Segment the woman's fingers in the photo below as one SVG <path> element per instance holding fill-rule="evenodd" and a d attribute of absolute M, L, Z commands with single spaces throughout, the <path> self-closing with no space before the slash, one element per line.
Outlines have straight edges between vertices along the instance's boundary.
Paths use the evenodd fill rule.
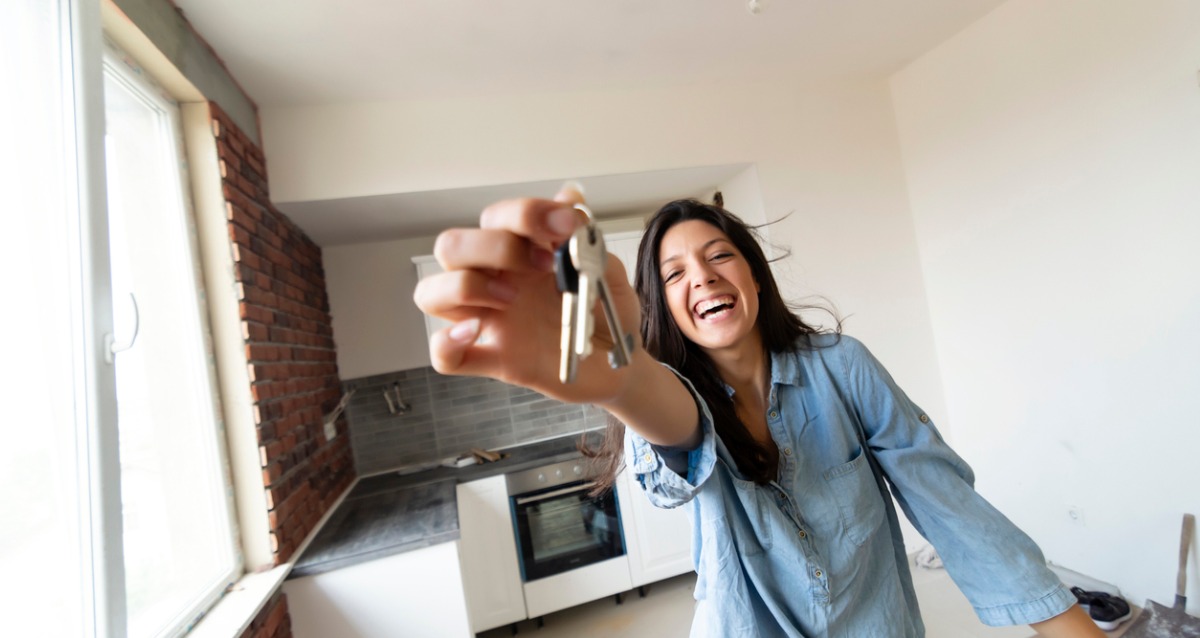
<path fill-rule="evenodd" d="M 502 275 L 492 275 L 479 270 L 453 270 L 432 275 L 421 280 L 414 291 L 414 302 L 425 313 L 453 321 L 459 321 L 478 314 L 479 309 L 486 308 L 501 310 L 507 308 L 518 294 L 518 289 Z"/>
<path fill-rule="evenodd" d="M 446 271 L 472 268 L 480 269 L 520 271 L 538 270 L 549 271 L 553 270 L 553 255 L 545 248 L 535 245 L 528 240 L 505 230 L 494 229 L 453 228 L 440 233 L 435 241 L 434 256 Z"/>
<path fill-rule="evenodd" d="M 430 342 L 431 365 L 438 373 L 449 375 L 491 376 L 487 373 L 495 374 L 499 362 L 497 354 L 493 349 L 474 347 L 481 331 L 482 322 L 480 316 L 473 316 L 433 333 Z"/>
<path fill-rule="evenodd" d="M 536 245 L 544 247 L 554 247 L 567 240 L 577 227 L 586 221 L 585 216 L 573 208 L 574 203 L 582 203 L 583 198 L 577 187 L 568 186 L 560 190 L 554 200 L 534 199 L 518 199 L 502 201 L 487 207 L 481 214 L 480 228 L 502 230 L 527 238 Z"/>

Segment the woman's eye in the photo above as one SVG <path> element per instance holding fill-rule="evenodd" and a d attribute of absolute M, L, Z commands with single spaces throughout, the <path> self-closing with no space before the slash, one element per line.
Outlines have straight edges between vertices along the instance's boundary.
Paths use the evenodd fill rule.
<path fill-rule="evenodd" d="M 678 277 L 681 273 L 681 271 L 671 271 L 664 276 L 663 281 L 665 283 L 669 283 Z"/>
<path fill-rule="evenodd" d="M 722 261 L 729 258 L 733 256 L 732 253 L 726 252 L 723 252 L 714 254 L 710 257 L 710 261 Z"/>

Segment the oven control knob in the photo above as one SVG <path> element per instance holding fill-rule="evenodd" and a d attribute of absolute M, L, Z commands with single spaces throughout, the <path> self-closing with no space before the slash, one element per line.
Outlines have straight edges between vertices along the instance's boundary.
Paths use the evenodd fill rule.
<path fill-rule="evenodd" d="M 581 475 L 582 473 L 582 467 L 578 465 L 573 466 L 573 471 L 575 475 Z"/>
<path fill-rule="evenodd" d="M 560 479 L 564 476 L 561 469 L 555 471 L 555 476 Z"/>
<path fill-rule="evenodd" d="M 544 474 L 539 473 L 537 477 L 538 482 L 546 482 L 546 478 Z"/>

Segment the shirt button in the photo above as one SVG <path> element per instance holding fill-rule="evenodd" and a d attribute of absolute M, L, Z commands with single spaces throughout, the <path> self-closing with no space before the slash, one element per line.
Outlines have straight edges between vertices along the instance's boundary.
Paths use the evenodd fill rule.
<path fill-rule="evenodd" d="M 644 457 L 644 459 L 647 463 L 651 463 L 653 461 L 653 457 L 651 453 L 646 453 Z"/>
<path fill-rule="evenodd" d="M 823 576 L 823 572 L 819 569 L 818 569 L 814 571 L 814 575 L 816 578 L 820 578 Z"/>
<path fill-rule="evenodd" d="M 776 411 L 771 411 L 770 414 L 770 419 L 774 419 L 778 418 L 778 412 Z"/>
<path fill-rule="evenodd" d="M 929 423 L 930 421 L 929 417 L 925 414 L 921 414 L 918 419 L 923 423 Z"/>
<path fill-rule="evenodd" d="M 785 448 L 784 450 L 784 454 L 791 457 L 792 451 L 790 448 Z"/>
<path fill-rule="evenodd" d="M 798 534 L 801 539 L 802 539 L 806 538 L 807 534 L 806 534 L 805 530 L 799 530 Z"/>

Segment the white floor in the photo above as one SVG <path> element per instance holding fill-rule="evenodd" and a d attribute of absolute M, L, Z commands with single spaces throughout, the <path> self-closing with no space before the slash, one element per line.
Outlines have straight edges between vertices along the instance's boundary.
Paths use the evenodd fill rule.
<path fill-rule="evenodd" d="M 688 635 L 692 618 L 695 574 L 687 574 L 648 586 L 646 598 L 640 598 L 636 591 L 627 593 L 622 604 L 618 606 L 611 597 L 548 615 L 543 618 L 544 626 L 539 629 L 534 621 L 528 620 L 518 624 L 518 638 L 575 638 L 620 636 L 662 638 L 682 638 Z M 1028 626 L 996 628 L 986 626 L 979 622 L 969 604 L 945 571 L 913 568 L 914 582 L 927 632 L 927 638 L 1025 638 L 1034 634 Z M 510 636 L 509 628 L 503 627 L 480 634 L 480 638 L 506 638 Z"/>

